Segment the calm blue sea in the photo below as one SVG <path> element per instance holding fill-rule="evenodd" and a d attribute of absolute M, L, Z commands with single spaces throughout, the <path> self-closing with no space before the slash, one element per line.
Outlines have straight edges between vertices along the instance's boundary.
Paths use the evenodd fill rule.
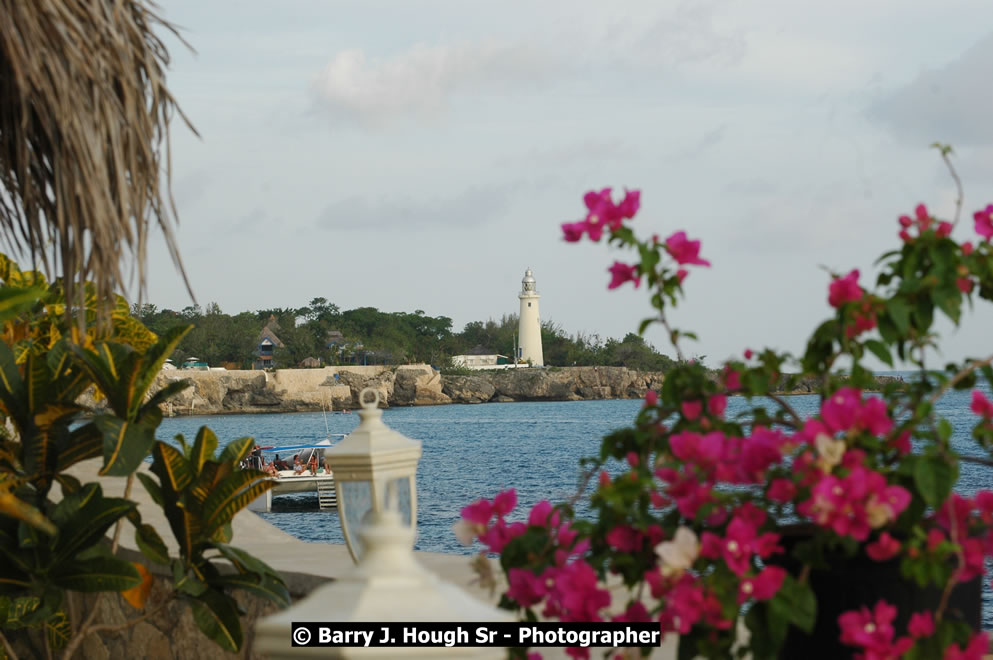
<path fill-rule="evenodd" d="M 508 487 L 517 488 L 519 510 L 525 511 L 542 499 L 561 501 L 576 493 L 580 457 L 597 455 L 602 435 L 631 423 L 642 403 L 638 400 L 500 403 L 401 408 L 385 410 L 383 420 L 392 428 L 423 443 L 423 455 L 418 468 L 418 550 L 470 554 L 479 550 L 461 546 L 450 531 L 464 505 Z M 322 440 L 327 435 L 323 413 L 298 413 L 294 414 L 179 417 L 163 420 L 158 437 L 171 438 L 180 432 L 191 440 L 202 425 L 208 425 L 217 435 L 222 446 L 238 437 L 253 436 L 261 446 L 284 446 Z M 276 526 L 301 539 L 313 542 L 344 543 L 336 512 L 318 510 L 316 495 L 292 495 L 275 497 L 273 511 L 262 516 Z M 955 427 L 955 442 L 960 450 L 982 455 L 968 436 L 976 417 L 968 410 L 970 392 L 951 392 L 939 403 L 939 412 Z M 964 463 L 958 489 L 965 494 L 993 486 L 993 469 Z M 349 433 L 358 425 L 358 414 L 334 414 L 326 417 L 330 433 Z M 801 415 L 815 413 L 819 401 L 815 396 L 787 397 Z M 993 597 L 986 583 L 984 597 L 984 627 L 993 630 Z M 728 417 L 742 410 L 746 401 L 733 397 L 729 402 Z"/>

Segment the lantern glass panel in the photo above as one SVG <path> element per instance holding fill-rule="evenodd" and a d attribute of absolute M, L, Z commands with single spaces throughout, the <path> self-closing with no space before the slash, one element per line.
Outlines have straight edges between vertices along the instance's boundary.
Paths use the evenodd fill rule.
<path fill-rule="evenodd" d="M 387 496 L 386 507 L 395 506 L 400 514 L 404 525 L 408 527 L 412 527 L 411 478 L 405 476 L 390 480 L 387 484 L 386 492 Z M 389 498 L 396 496 L 396 505 L 391 504 Z"/>
<path fill-rule="evenodd" d="M 347 538 L 356 558 L 363 554 L 363 545 L 357 533 L 365 521 L 365 517 L 373 509 L 372 486 L 369 481 L 361 481 L 349 482 L 341 481 L 342 498 L 343 502 L 340 511 L 344 516 L 342 522 L 347 531 Z"/>

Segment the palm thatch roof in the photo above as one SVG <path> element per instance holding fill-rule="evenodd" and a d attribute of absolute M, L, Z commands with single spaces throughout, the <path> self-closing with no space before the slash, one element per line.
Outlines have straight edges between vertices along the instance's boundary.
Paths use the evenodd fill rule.
<path fill-rule="evenodd" d="M 50 275 L 65 275 L 67 288 L 73 289 L 73 280 L 92 279 L 102 300 L 113 300 L 111 292 L 128 290 L 137 280 L 139 298 L 145 290 L 145 260 L 149 229 L 153 221 L 161 228 L 174 261 L 186 282 L 172 230 L 175 214 L 169 191 L 169 121 L 179 110 L 165 83 L 164 73 L 170 53 L 153 30 L 160 29 L 175 33 L 173 26 L 158 16 L 153 5 L 139 0 L 0 0 L 0 243 L 15 256 L 29 256 Z"/>

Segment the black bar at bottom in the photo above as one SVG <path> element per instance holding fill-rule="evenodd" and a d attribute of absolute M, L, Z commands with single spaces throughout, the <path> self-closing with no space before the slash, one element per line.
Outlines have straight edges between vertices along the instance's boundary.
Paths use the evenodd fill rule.
<path fill-rule="evenodd" d="M 588 623 L 536 622 L 491 623 L 439 622 L 293 622 L 291 626 L 291 646 L 340 647 L 615 647 L 656 647 L 661 645 L 662 634 L 659 623 L 596 622 Z"/>

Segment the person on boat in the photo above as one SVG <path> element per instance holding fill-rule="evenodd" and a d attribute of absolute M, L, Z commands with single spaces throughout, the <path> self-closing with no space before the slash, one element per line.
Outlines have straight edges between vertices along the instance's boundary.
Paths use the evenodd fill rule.
<path fill-rule="evenodd" d="M 277 453 L 272 462 L 277 470 L 289 470 L 293 468 L 285 461 L 281 459 Z"/>
<path fill-rule="evenodd" d="M 325 458 L 324 461 L 324 471 L 326 475 L 331 475 L 332 473 L 331 469 L 330 464 L 327 458 Z"/>
<path fill-rule="evenodd" d="M 265 465 L 264 471 L 267 475 L 278 477 L 279 473 L 274 461 Z"/>
<path fill-rule="evenodd" d="M 316 476 L 318 468 L 318 461 L 316 453 L 312 453 L 309 461 L 308 466 L 312 475 Z"/>
<path fill-rule="evenodd" d="M 304 464 L 300 460 L 299 454 L 295 454 L 293 459 L 294 463 L 293 471 L 295 475 L 300 475 L 304 472 L 305 468 Z"/>

